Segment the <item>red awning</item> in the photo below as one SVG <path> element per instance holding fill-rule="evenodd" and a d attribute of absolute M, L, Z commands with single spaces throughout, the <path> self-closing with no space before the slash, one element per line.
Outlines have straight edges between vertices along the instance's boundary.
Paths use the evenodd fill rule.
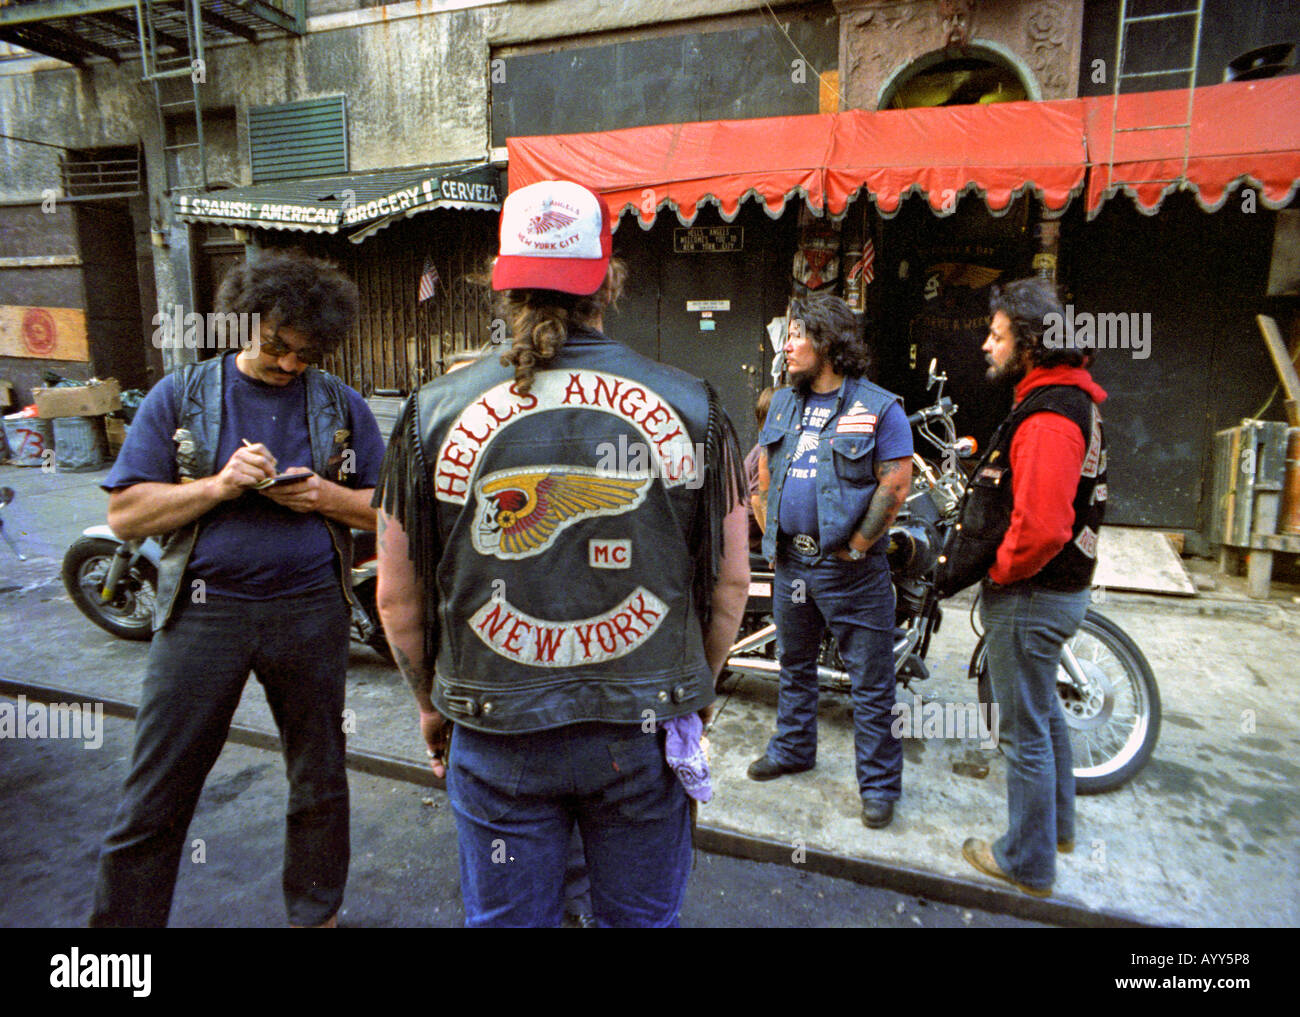
<path fill-rule="evenodd" d="M 596 133 L 508 138 L 510 189 L 556 177 L 578 180 L 604 193 L 616 216 L 630 209 L 647 229 L 663 207 L 673 208 L 682 224 L 692 224 L 702 203 L 715 203 L 725 221 L 733 220 L 743 200 L 757 198 L 771 217 L 780 216 L 790 196 L 801 195 L 814 212 L 840 218 L 853 198 L 866 194 L 884 217 L 894 215 L 908 193 L 921 192 L 938 215 L 954 211 L 959 196 L 976 192 L 994 215 L 1007 211 L 1014 196 L 1032 191 L 1048 217 L 1058 216 L 1086 185 L 1089 218 L 1115 192 L 1127 190 L 1145 213 L 1154 213 L 1169 190 L 1188 187 L 1207 211 L 1220 207 L 1235 183 L 1250 180 L 1270 208 L 1287 204 L 1300 184 L 1300 75 L 1196 88 L 1192 106 L 1192 128 L 1111 132 L 1113 127 L 1154 127 L 1187 121 L 1188 91 L 1157 92 L 1079 99 L 658 125 Z"/>
<path fill-rule="evenodd" d="M 1086 203 L 1089 218 L 1094 218 L 1103 202 L 1122 190 L 1130 195 L 1144 214 L 1157 213 L 1166 194 L 1176 189 L 1192 190 L 1200 206 L 1208 212 L 1220 208 L 1238 183 L 1257 188 L 1266 207 L 1281 208 L 1290 202 L 1300 184 L 1300 75 L 1196 88 L 1190 97 L 1191 128 L 1162 126 L 1188 123 L 1189 101 L 1188 90 L 1136 93 L 1124 95 L 1073 100 L 1083 110 L 1090 164 Z"/>
<path fill-rule="evenodd" d="M 616 220 L 627 209 L 637 214 L 644 229 L 652 225 L 660 208 L 673 207 L 684 226 L 695 220 L 700 204 L 715 203 L 725 221 L 736 218 L 741 200 L 755 196 L 772 218 L 781 215 L 789 198 L 797 193 L 818 211 L 824 206 L 824 168 L 831 145 L 833 114 L 658 125 L 586 134 L 539 136 L 507 139 L 510 190 L 545 179 L 576 179 L 604 195 Z"/>
<path fill-rule="evenodd" d="M 982 196 L 993 213 L 1005 212 L 1013 196 L 1030 189 L 1039 195 L 1049 213 L 1060 213 L 1083 187 L 1085 167 L 1082 123 L 1077 109 L 1060 109 L 1058 104 L 1021 102 L 1000 105 L 814 115 L 661 125 L 585 134 L 508 138 L 510 189 L 541 180 L 561 178 L 580 180 L 604 194 L 616 216 L 630 208 L 647 229 L 661 208 L 672 207 L 683 224 L 692 224 L 702 203 L 716 203 L 724 220 L 733 220 L 743 199 L 756 196 L 770 216 L 780 216 L 789 197 L 800 194 L 814 211 L 842 217 L 850 200 L 865 189 L 884 216 L 895 214 L 904 195 L 920 189 L 940 215 L 955 209 L 955 197 L 972 190 Z"/>
<path fill-rule="evenodd" d="M 842 215 L 848 202 L 861 191 L 868 193 L 883 216 L 896 214 L 902 198 L 914 190 L 925 195 L 932 209 L 941 216 L 955 211 L 957 198 L 970 191 L 982 196 L 991 214 L 1006 213 L 1014 197 L 1030 190 L 1038 195 L 1049 218 L 1060 214 L 1084 185 L 1085 163 L 1082 124 L 1078 110 L 1049 102 L 1018 102 L 1012 103 L 872 112 L 852 111 L 837 115 L 827 173 L 828 208 L 833 216 Z"/>

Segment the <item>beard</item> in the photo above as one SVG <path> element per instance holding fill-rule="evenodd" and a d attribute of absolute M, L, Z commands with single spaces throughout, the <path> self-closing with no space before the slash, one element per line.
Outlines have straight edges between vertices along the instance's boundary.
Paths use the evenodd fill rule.
<path fill-rule="evenodd" d="M 826 363 L 825 357 L 819 357 L 816 363 L 806 371 L 788 370 L 788 379 L 791 386 L 801 395 L 807 396 L 811 390 L 812 384 L 821 373 Z"/>
<path fill-rule="evenodd" d="M 1015 384 L 1025 375 L 1027 368 L 1026 358 L 1022 350 L 1017 349 L 1015 353 L 1006 363 L 999 367 L 990 362 L 986 372 L 986 380 L 994 384 Z"/>

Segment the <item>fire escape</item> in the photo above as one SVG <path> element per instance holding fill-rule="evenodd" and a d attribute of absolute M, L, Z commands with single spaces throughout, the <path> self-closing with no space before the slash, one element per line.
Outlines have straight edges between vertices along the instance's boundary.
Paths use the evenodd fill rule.
<path fill-rule="evenodd" d="M 1162 184 L 1182 184 L 1186 175 L 1200 53 L 1200 44 L 1204 14 L 1204 0 L 1195 0 L 1190 6 L 1173 10 L 1154 10 L 1136 14 L 1130 12 L 1130 0 L 1121 0 L 1118 25 L 1113 83 L 1112 127 L 1107 183 L 1108 187 L 1113 184 L 1116 134 L 1161 131 L 1181 131 L 1183 135 L 1183 154 L 1181 170 L 1177 177 L 1155 181 Z M 1169 88 L 1171 78 L 1174 85 L 1180 84 L 1188 91 L 1185 119 L 1174 123 L 1125 127 L 1118 125 L 1119 96 L 1127 84 L 1132 82 L 1134 92 L 1150 87 Z M 1181 66 L 1169 67 L 1147 62 L 1143 70 L 1128 70 L 1129 58 L 1136 45 L 1130 34 L 1142 33 L 1143 48 L 1159 52 L 1159 43 L 1169 41 L 1168 31 L 1174 33 L 1175 40 L 1170 48 L 1176 48 L 1179 28 L 1189 51 Z M 1142 0 L 1133 0 L 1133 8 L 1143 10 Z"/>
<path fill-rule="evenodd" d="M 0 8 L 0 41 L 83 68 L 100 59 L 120 65 L 128 61 L 140 61 L 142 81 L 150 83 L 163 149 L 168 194 L 177 190 L 207 190 L 208 181 L 201 92 L 209 72 L 205 52 L 211 45 L 240 40 L 253 43 L 276 36 L 305 34 L 305 0 L 13 0 Z M 118 197 L 141 193 L 144 188 L 138 149 L 135 158 L 84 159 L 67 149 L 62 162 L 64 194 L 68 199 Z M 181 184 L 181 161 L 188 152 L 197 183 Z"/>

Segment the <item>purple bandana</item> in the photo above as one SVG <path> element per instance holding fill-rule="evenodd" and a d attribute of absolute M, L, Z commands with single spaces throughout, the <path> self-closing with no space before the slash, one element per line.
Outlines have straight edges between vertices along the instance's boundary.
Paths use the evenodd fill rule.
<path fill-rule="evenodd" d="M 665 752 L 667 762 L 681 781 L 687 794 L 700 802 L 708 802 L 712 796 L 709 764 L 702 747 L 703 723 L 697 712 L 688 715 L 669 719 L 662 724 L 666 733 Z"/>

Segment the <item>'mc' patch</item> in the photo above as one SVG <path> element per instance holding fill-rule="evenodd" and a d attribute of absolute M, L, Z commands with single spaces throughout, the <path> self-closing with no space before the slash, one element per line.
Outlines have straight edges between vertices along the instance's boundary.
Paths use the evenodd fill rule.
<path fill-rule="evenodd" d="M 630 569 L 632 553 L 631 541 L 627 539 L 593 539 L 588 542 L 589 564 L 591 568 L 616 569 Z"/>

